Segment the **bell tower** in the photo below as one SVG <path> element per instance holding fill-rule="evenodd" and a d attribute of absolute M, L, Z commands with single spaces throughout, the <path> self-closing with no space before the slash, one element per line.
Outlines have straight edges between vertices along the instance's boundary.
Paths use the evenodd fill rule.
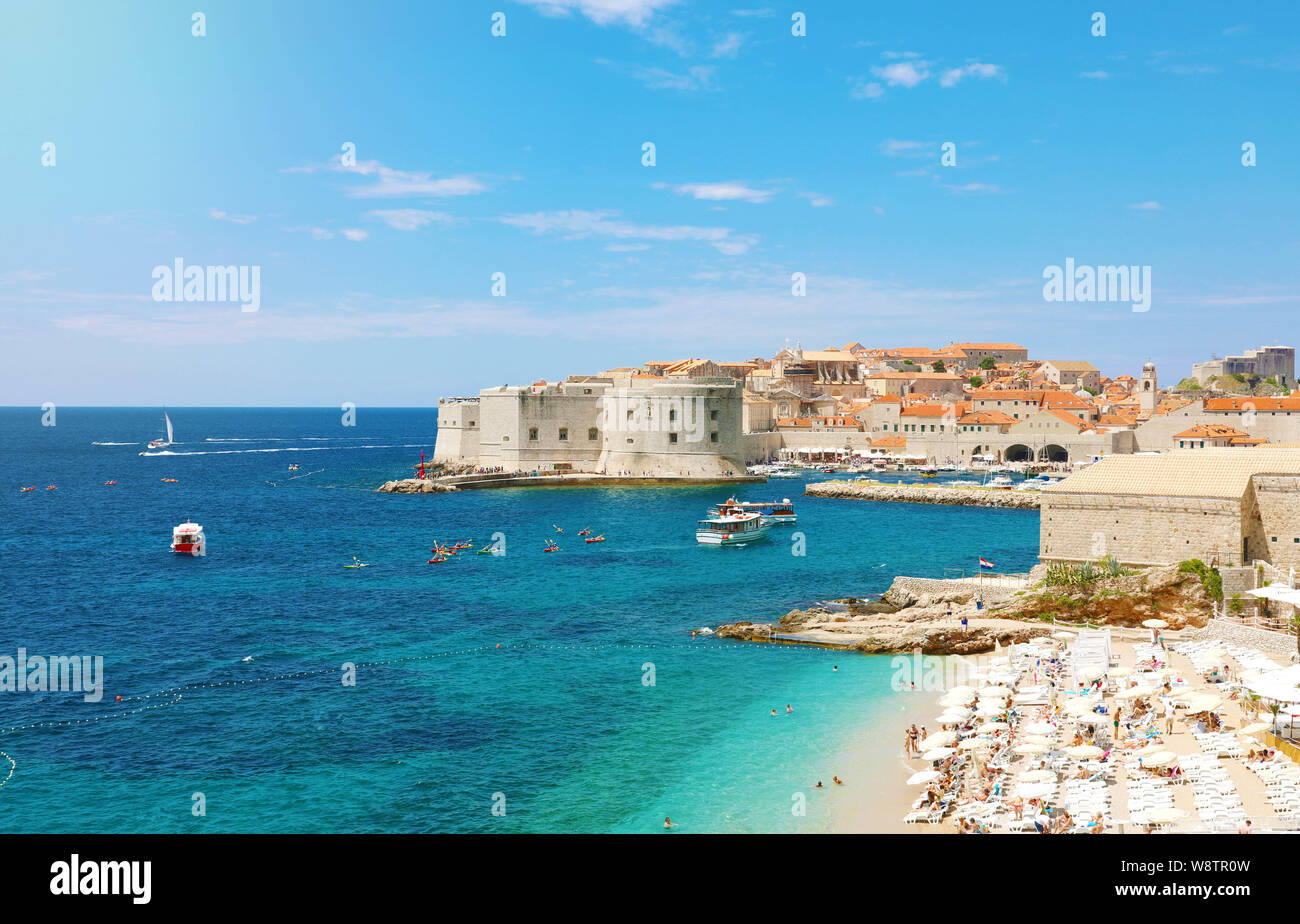
<path fill-rule="evenodd" d="M 1158 400 L 1158 382 L 1154 363 L 1148 362 L 1143 365 L 1140 384 L 1140 416 L 1147 418 L 1154 416 Z"/>

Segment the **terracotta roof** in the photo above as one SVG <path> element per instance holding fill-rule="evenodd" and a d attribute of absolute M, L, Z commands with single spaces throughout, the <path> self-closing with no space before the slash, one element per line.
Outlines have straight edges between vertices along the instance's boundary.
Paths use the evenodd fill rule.
<path fill-rule="evenodd" d="M 1219 411 L 1252 410 L 1259 411 L 1300 410 L 1300 397 L 1269 397 L 1233 396 L 1222 398 L 1212 398 L 1204 400 L 1204 408 L 1208 411 Z"/>
<path fill-rule="evenodd" d="M 1174 434 L 1173 438 L 1226 438 L 1249 437 L 1249 433 L 1230 426 L 1215 424 L 1203 424 L 1194 426 L 1184 431 Z"/>
<path fill-rule="evenodd" d="M 899 436 L 891 436 L 871 441 L 869 445 L 872 448 L 906 448 L 907 441 L 905 437 Z"/>
<path fill-rule="evenodd" d="M 1017 422 L 1016 418 L 996 410 L 984 410 L 967 414 L 958 420 L 958 424 L 977 424 L 1010 425 Z"/>
<path fill-rule="evenodd" d="M 1056 485 L 1045 486 L 1042 493 L 1046 499 L 1055 494 L 1085 494 L 1237 499 L 1243 496 L 1252 477 L 1257 474 L 1300 475 L 1300 451 L 1262 446 L 1249 453 L 1230 448 L 1186 449 L 1151 455 L 1108 455 L 1099 462 L 1069 476 Z"/>
<path fill-rule="evenodd" d="M 934 404 L 918 404 L 904 408 L 901 412 L 901 416 L 941 417 L 947 415 L 955 416 L 958 410 L 954 405 Z"/>

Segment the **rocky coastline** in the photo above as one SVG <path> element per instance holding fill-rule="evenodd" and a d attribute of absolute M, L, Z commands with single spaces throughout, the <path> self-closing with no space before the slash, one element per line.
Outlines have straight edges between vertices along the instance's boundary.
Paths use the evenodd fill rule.
<path fill-rule="evenodd" d="M 757 642 L 805 644 L 869 653 L 974 654 L 1052 634 L 1061 630 L 1094 627 L 1137 628 L 1147 619 L 1162 618 L 1171 631 L 1205 626 L 1211 613 L 1213 599 L 1198 576 L 1173 565 L 1097 580 L 1082 588 L 1050 585 L 1048 569 L 1040 564 L 1024 578 L 1022 586 L 981 587 L 970 579 L 946 581 L 897 577 L 879 601 L 846 598 L 789 611 L 775 623 L 740 621 L 717 628 L 717 637 Z"/>

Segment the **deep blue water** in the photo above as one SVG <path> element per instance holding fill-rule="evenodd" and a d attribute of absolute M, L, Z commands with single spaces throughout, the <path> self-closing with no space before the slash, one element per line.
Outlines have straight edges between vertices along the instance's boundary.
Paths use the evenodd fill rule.
<path fill-rule="evenodd" d="M 173 409 L 175 455 L 138 455 L 161 428 L 157 409 L 59 409 L 52 428 L 35 408 L 0 410 L 0 654 L 102 655 L 106 679 L 104 701 L 88 704 L 76 693 L 0 692 L 0 728 L 48 724 L 0 734 L 0 747 L 17 765 L 0 795 L 4 831 L 656 831 L 669 814 L 688 831 L 795 831 L 824 829 L 833 794 L 812 798 L 806 818 L 791 815 L 791 793 L 835 772 L 846 739 L 900 720 L 887 658 L 692 638 L 690 629 L 737 619 L 769 620 L 813 599 L 882 592 L 897 573 L 940 576 L 983 555 L 1006 571 L 1026 570 L 1036 561 L 1038 516 L 1031 511 L 822 500 L 802 497 L 802 481 L 774 481 L 735 490 L 742 499 L 796 498 L 799 525 L 774 529 L 772 541 L 740 549 L 704 548 L 694 543 L 694 522 L 730 492 L 721 488 L 532 488 L 411 496 L 376 494 L 377 484 L 404 475 L 435 442 L 435 411 L 360 408 L 352 428 L 332 409 Z M 487 541 L 497 531 L 505 535 L 505 557 L 462 553 L 443 565 L 426 564 L 434 542 Z M 184 560 L 168 553 L 171 527 L 189 517 L 205 526 L 208 557 Z M 609 538 L 587 546 L 575 534 L 586 525 Z M 340 683 L 344 662 L 359 664 L 355 687 Z M 806 535 L 807 555 L 791 555 L 794 529 Z M 193 793 L 204 793 L 206 817 L 191 814 Z M 496 793 L 505 794 L 505 816 L 491 813 Z M 547 538 L 560 540 L 560 552 L 542 553 Z M 372 567 L 344 570 L 354 554 Z"/>

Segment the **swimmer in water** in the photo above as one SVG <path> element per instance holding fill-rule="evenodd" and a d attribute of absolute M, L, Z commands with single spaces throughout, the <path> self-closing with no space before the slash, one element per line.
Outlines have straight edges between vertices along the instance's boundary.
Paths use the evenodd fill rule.
<path fill-rule="evenodd" d="M 838 776 L 833 776 L 833 779 L 832 777 L 834 783 L 839 785 L 843 785 L 843 781 L 838 778 Z"/>
<path fill-rule="evenodd" d="M 814 788 L 817 789 L 824 789 L 822 781 L 819 780 Z"/>
<path fill-rule="evenodd" d="M 786 709 L 786 713 L 787 715 L 792 714 L 792 706 L 789 704 L 787 704 Z"/>
<path fill-rule="evenodd" d="M 670 817 L 665 817 L 664 828 L 667 829 L 677 826 L 675 823 L 672 823 Z"/>
<path fill-rule="evenodd" d="M 777 715 L 777 711 L 774 707 L 771 711 L 771 716 L 774 717 Z"/>
<path fill-rule="evenodd" d="M 834 666 L 833 667 L 833 671 L 837 672 L 838 670 L 838 666 L 836 665 Z"/>

